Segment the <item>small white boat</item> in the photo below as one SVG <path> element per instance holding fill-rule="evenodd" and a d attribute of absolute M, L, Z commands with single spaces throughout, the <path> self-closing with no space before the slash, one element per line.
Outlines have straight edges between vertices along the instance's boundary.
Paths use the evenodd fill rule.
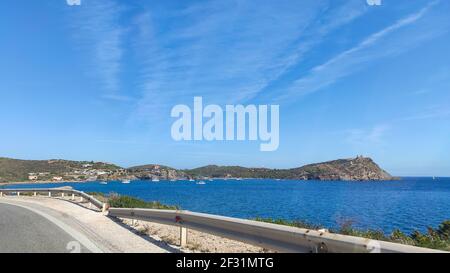
<path fill-rule="evenodd" d="M 208 181 L 213 181 L 213 179 L 208 179 Z"/>
<path fill-rule="evenodd" d="M 100 184 L 105 185 L 109 184 L 106 182 L 100 182 Z"/>
<path fill-rule="evenodd" d="M 129 180 L 124 180 L 123 179 L 122 184 L 129 184 L 132 182 Z"/>
<path fill-rule="evenodd" d="M 152 181 L 153 182 L 159 182 L 161 181 L 157 178 L 153 178 Z"/>
<path fill-rule="evenodd" d="M 194 182 L 196 180 L 192 179 L 189 179 L 190 182 Z"/>
<path fill-rule="evenodd" d="M 237 181 L 242 181 L 242 178 L 236 178 Z"/>
<path fill-rule="evenodd" d="M 174 179 L 170 179 L 170 182 L 176 182 L 178 180 Z"/>
<path fill-rule="evenodd" d="M 203 185 L 207 184 L 203 181 L 200 181 L 195 184 L 199 185 Z"/>

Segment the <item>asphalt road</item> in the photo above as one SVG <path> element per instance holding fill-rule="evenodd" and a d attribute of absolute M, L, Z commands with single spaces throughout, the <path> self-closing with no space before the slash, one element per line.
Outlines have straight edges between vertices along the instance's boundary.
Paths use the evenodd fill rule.
<path fill-rule="evenodd" d="M 44 217 L 28 209 L 13 205 L 0 203 L 0 253 L 55 253 L 90 252 L 80 244 L 69 234 L 61 228 Z"/>

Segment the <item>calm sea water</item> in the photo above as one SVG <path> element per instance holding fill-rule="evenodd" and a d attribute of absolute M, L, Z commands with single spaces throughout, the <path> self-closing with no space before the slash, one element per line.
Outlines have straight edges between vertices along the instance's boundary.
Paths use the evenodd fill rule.
<path fill-rule="evenodd" d="M 450 178 L 404 178 L 400 181 L 373 182 L 297 181 L 255 180 L 215 180 L 204 185 L 198 185 L 194 182 L 184 181 L 175 182 L 163 181 L 156 183 L 145 181 L 134 181 L 130 184 L 123 184 L 119 181 L 114 181 L 104 185 L 98 182 L 50 184 L 32 185 L 41 188 L 67 186 L 86 192 L 100 192 L 107 193 L 114 192 L 125 195 L 130 195 L 150 201 L 159 201 L 166 204 L 177 205 L 186 210 L 243 218 L 279 218 L 291 220 L 305 220 L 309 222 L 331 228 L 336 228 L 345 222 L 352 220 L 354 227 L 378 229 L 388 233 L 397 228 L 409 233 L 415 230 L 425 231 L 427 226 L 437 227 L 441 222 L 450 218 Z M 8 188 L 25 188 L 31 185 L 13 185 Z"/>

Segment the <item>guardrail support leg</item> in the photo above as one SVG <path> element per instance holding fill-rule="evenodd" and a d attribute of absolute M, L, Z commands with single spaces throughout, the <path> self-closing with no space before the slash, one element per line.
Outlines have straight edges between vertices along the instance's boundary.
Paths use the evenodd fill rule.
<path fill-rule="evenodd" d="M 65 196 L 65 194 L 63 193 L 61 193 L 61 197 L 64 198 Z"/>
<path fill-rule="evenodd" d="M 0 197 L 3 197 L 3 192 L 0 192 Z"/>
<path fill-rule="evenodd" d="M 17 196 L 20 197 L 20 192 L 17 192 Z"/>
<path fill-rule="evenodd" d="M 83 202 L 83 197 L 81 195 L 80 198 L 79 202 Z"/>
<path fill-rule="evenodd" d="M 37 192 L 34 192 L 33 195 L 35 198 L 37 196 Z"/>
<path fill-rule="evenodd" d="M 52 195 L 50 191 L 48 193 L 48 197 L 51 197 Z"/>
<path fill-rule="evenodd" d="M 180 227 L 180 246 L 182 247 L 186 247 L 187 243 L 187 228 L 183 227 Z"/>
<path fill-rule="evenodd" d="M 92 203 L 90 201 L 89 203 L 89 209 L 93 208 L 92 207 Z"/>
<path fill-rule="evenodd" d="M 75 200 L 75 195 L 73 193 L 71 199 L 72 201 Z"/>

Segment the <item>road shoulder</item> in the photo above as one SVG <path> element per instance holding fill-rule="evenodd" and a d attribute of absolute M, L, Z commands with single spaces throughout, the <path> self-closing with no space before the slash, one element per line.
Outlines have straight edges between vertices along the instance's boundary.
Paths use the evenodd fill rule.
<path fill-rule="evenodd" d="M 79 204 L 65 200 L 43 197 L 1 197 L 0 203 L 4 203 L 23 207 L 43 216 L 64 230 L 82 244 L 88 249 L 93 252 L 120 253 L 166 253 L 170 251 L 162 244 L 160 245 L 150 242 L 115 222 L 110 218 L 99 212 L 86 208 Z"/>

